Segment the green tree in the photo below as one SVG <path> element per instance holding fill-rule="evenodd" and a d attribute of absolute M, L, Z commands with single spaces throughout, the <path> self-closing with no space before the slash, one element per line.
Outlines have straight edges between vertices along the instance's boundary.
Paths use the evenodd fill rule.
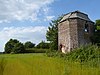
<path fill-rule="evenodd" d="M 96 28 L 97 32 L 100 32 L 100 19 L 96 20 Z"/>
<path fill-rule="evenodd" d="M 99 47 L 100 45 L 100 19 L 99 19 L 95 21 L 95 32 L 92 38 L 92 41 L 93 43 L 98 45 Z"/>
<path fill-rule="evenodd" d="M 42 41 L 35 47 L 37 48 L 48 49 L 49 49 L 49 46 L 50 44 L 43 41 Z"/>
<path fill-rule="evenodd" d="M 5 45 L 5 53 L 17 53 L 24 52 L 25 49 L 24 48 L 23 44 L 16 39 L 10 39 Z"/>
<path fill-rule="evenodd" d="M 50 46 L 51 50 L 58 50 L 58 24 L 62 18 L 63 16 L 59 17 L 57 18 L 59 19 L 51 21 L 50 26 L 49 26 L 47 31 L 46 36 L 47 41 L 50 41 Z"/>
<path fill-rule="evenodd" d="M 5 53 L 11 53 L 14 47 L 15 43 L 19 43 L 18 42 L 16 39 L 12 40 L 14 39 L 10 39 L 5 45 Z"/>
<path fill-rule="evenodd" d="M 24 47 L 27 48 L 34 48 L 35 46 L 35 44 L 29 41 L 27 41 L 26 43 L 25 41 Z"/>
<path fill-rule="evenodd" d="M 13 50 L 14 53 L 24 53 L 25 49 L 23 44 L 20 42 L 19 42 L 15 44 Z"/>

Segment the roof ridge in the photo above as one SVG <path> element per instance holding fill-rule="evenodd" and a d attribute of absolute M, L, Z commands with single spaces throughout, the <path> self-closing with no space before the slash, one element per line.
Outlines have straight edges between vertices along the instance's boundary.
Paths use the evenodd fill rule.
<path fill-rule="evenodd" d="M 80 10 L 76 10 L 76 11 L 71 12 L 64 15 L 60 22 L 61 22 L 67 19 L 74 18 L 79 18 L 84 20 L 91 21 L 88 16 L 88 15 L 84 13 L 79 11 Z"/>

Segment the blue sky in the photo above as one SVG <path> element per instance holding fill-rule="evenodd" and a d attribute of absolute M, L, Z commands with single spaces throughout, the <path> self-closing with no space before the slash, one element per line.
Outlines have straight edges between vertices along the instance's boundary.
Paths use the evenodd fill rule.
<path fill-rule="evenodd" d="M 50 22 L 55 19 L 59 16 L 63 14 L 69 13 L 69 12 L 73 11 L 78 10 L 87 14 L 88 14 L 91 20 L 94 21 L 97 19 L 100 19 L 100 9 L 99 11 L 100 3 L 99 5 L 100 1 L 98 0 L 0 0 L 0 51 L 4 51 L 4 46 L 5 44 L 10 38 L 17 39 L 22 42 L 30 41 L 37 44 L 41 41 L 44 40 L 46 40 L 45 35 Z"/>

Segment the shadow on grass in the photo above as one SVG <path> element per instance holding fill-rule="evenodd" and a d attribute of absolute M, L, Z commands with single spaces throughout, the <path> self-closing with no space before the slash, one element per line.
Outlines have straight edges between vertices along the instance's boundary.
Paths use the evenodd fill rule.
<path fill-rule="evenodd" d="M 0 75 L 3 75 L 5 69 L 6 63 L 6 62 L 5 58 L 1 58 L 0 61 Z"/>

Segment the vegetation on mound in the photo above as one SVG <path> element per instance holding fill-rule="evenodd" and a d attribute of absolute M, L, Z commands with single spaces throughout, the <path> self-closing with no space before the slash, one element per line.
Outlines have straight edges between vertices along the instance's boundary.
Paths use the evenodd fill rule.
<path fill-rule="evenodd" d="M 100 48 L 98 46 L 94 45 L 85 45 L 87 46 L 82 46 L 79 48 L 75 49 L 71 52 L 67 54 L 67 57 L 73 60 L 82 62 L 91 60 L 95 58 L 99 58 L 100 54 Z"/>
<path fill-rule="evenodd" d="M 85 45 L 87 46 L 82 46 L 79 48 L 78 48 L 67 54 L 65 55 L 67 56 L 65 56 L 67 60 L 77 61 L 81 63 L 87 63 L 85 62 L 90 63 L 87 65 L 94 66 L 99 66 L 100 68 L 100 48 L 98 46 L 94 45 Z"/>
<path fill-rule="evenodd" d="M 47 56 L 52 57 L 62 57 L 66 60 L 78 62 L 84 64 L 82 63 L 89 64 L 87 65 L 98 67 L 96 66 L 100 67 L 100 48 L 98 46 L 94 45 L 85 45 L 87 46 L 82 46 L 79 48 L 77 48 L 71 51 L 70 53 L 64 54 L 59 51 L 58 52 L 54 51 L 49 52 L 48 51 Z"/>

